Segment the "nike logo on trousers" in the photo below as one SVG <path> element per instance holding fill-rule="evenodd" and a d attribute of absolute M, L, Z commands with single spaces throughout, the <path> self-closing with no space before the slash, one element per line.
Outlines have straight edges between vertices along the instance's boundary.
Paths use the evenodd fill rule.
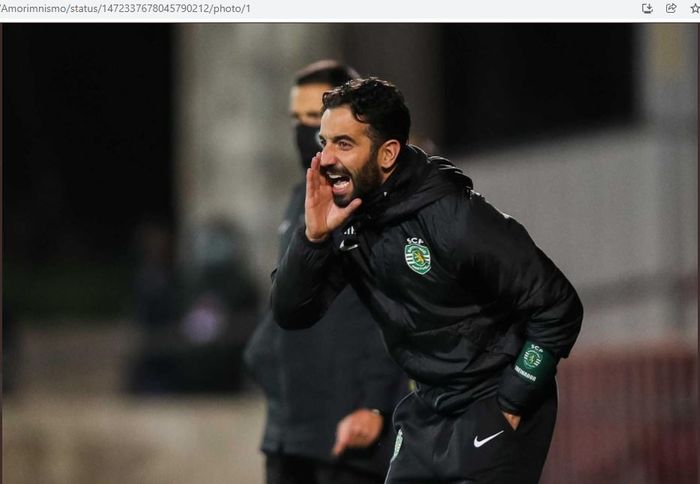
<path fill-rule="evenodd" d="M 504 430 L 502 430 L 482 440 L 478 440 L 478 436 L 475 436 L 473 444 L 475 448 L 479 448 L 480 447 L 486 443 L 500 435 L 500 434 L 504 432 Z"/>

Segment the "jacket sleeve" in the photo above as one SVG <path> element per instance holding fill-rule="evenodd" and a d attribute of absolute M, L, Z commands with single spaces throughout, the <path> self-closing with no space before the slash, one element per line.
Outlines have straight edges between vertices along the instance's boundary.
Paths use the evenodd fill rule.
<path fill-rule="evenodd" d="M 525 340 L 539 346 L 545 350 L 553 365 L 551 374 L 535 382 L 529 380 L 518 373 L 513 365 L 509 365 L 502 374 L 498 395 L 500 407 L 513 414 L 520 414 L 534 400 L 541 389 L 550 384 L 555 372 L 555 366 L 560 358 L 567 357 L 579 333 L 583 315 L 583 309 L 577 293 L 563 274 L 545 254 L 536 246 L 523 226 L 514 219 L 498 211 L 477 194 L 473 193 L 466 201 L 466 222 L 458 235 L 463 242 L 460 260 L 462 265 L 460 272 L 481 287 L 494 303 L 509 308 L 519 321 L 525 320 Z"/>
<path fill-rule="evenodd" d="M 309 242 L 304 233 L 303 224 L 294 234 L 286 251 L 272 277 L 271 305 L 275 319 L 283 329 L 301 329 L 310 327 L 324 315 L 331 303 L 346 283 L 343 281 L 341 268 L 331 247 L 332 236 L 320 243 Z"/>

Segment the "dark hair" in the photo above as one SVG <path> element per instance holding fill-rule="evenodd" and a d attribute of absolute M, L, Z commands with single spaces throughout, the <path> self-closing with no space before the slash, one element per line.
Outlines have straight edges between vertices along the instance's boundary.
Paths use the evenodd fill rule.
<path fill-rule="evenodd" d="M 369 135 L 376 147 L 389 139 L 396 139 L 404 146 L 407 142 L 411 125 L 410 113 L 402 94 L 394 85 L 387 81 L 373 77 L 365 79 L 354 79 L 330 91 L 323 94 L 323 104 L 324 110 L 349 104 L 352 113 L 358 121 L 369 125 Z"/>
<path fill-rule="evenodd" d="M 361 77 L 352 67 L 342 64 L 334 60 L 319 60 L 303 68 L 296 73 L 294 79 L 294 84 L 298 86 L 310 84 L 328 84 L 334 87 L 339 86 L 352 79 Z"/>

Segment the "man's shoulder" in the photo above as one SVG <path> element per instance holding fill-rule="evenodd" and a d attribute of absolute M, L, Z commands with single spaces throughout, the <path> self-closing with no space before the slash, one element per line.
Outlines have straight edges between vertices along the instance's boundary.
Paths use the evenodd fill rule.
<path fill-rule="evenodd" d="M 426 232 L 432 234 L 435 241 L 449 253 L 455 250 L 469 240 L 496 225 L 502 223 L 504 219 L 510 219 L 510 216 L 500 211 L 491 204 L 482 194 L 471 189 L 449 193 L 432 203 L 424 207 L 415 213 L 415 217 Z"/>
<path fill-rule="evenodd" d="M 451 192 L 442 197 L 432 204 L 425 207 L 420 215 L 435 215 L 440 214 L 444 217 L 457 217 L 461 216 L 472 217 L 479 217 L 496 213 L 504 215 L 501 211 L 496 208 L 486 197 L 479 192 L 469 188 L 465 188 L 464 190 Z"/>
<path fill-rule="evenodd" d="M 417 217 L 429 219 L 442 219 L 445 221 L 455 221 L 457 217 L 464 216 L 474 209 L 479 210 L 481 205 L 485 201 L 482 195 L 468 188 L 456 190 L 447 193 L 433 202 L 423 207 L 416 212 Z"/>

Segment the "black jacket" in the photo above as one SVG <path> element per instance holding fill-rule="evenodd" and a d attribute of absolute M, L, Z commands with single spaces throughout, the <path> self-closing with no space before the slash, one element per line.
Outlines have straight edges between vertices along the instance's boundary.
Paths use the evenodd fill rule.
<path fill-rule="evenodd" d="M 301 331 L 285 331 L 275 323 L 271 310 L 266 314 L 247 346 L 244 357 L 255 378 L 262 386 L 267 398 L 268 410 L 262 448 L 264 452 L 274 452 L 330 460 L 337 424 L 343 417 L 360 408 L 378 409 L 384 414 L 385 428 L 379 442 L 368 449 L 346 451 L 340 459 L 347 465 L 382 475 L 386 473 L 393 446 L 394 433 L 391 427 L 390 416 L 397 401 L 408 392 L 408 379 L 388 354 L 382 340 L 380 331 L 367 310 L 350 287 L 346 287 L 330 306 L 324 317 L 312 328 Z M 303 224 L 304 190 L 303 184 L 294 189 L 281 229 L 280 247 L 283 254 L 298 224 Z"/>
<path fill-rule="evenodd" d="M 400 152 L 397 169 L 375 194 L 364 201 L 359 212 L 321 244 L 310 243 L 299 228 L 281 261 L 273 283 L 272 303 L 278 323 L 290 329 L 310 326 L 324 314 L 334 297 L 349 282 L 380 324 L 388 349 L 395 360 L 417 383 L 417 395 L 438 412 L 458 412 L 475 400 L 498 394 L 501 408 L 520 415 L 536 398 L 543 384 L 533 384 L 516 375 L 512 364 L 527 340 L 540 344 L 557 359 L 567 356 L 578 334 L 582 319 L 582 306 L 573 287 L 545 254 L 535 245 L 522 225 L 494 208 L 472 188 L 471 180 L 443 158 L 429 157 L 411 145 Z"/>

